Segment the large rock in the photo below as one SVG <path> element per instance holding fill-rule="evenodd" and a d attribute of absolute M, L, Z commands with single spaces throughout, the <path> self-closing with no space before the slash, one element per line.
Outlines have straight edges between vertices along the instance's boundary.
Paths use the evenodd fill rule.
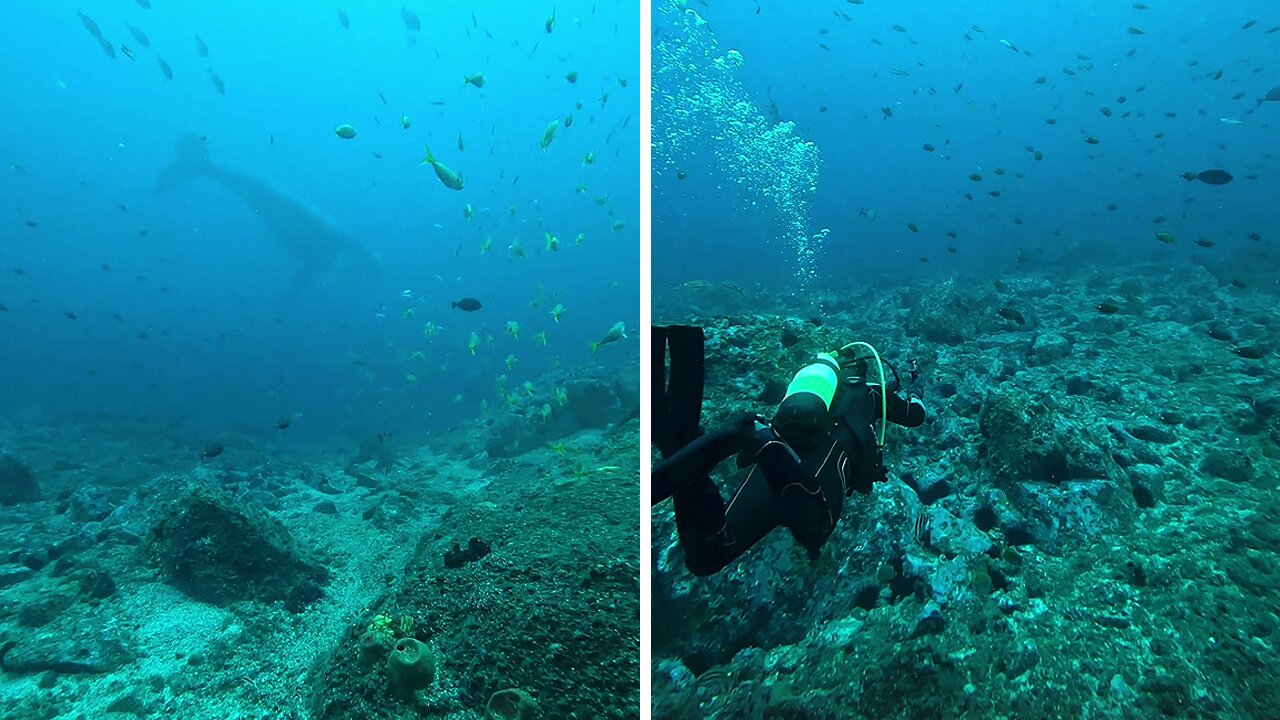
<path fill-rule="evenodd" d="M 40 496 L 38 484 L 30 468 L 16 457 L 7 453 L 0 453 L 0 505 L 12 505 L 23 502 L 38 500 Z"/>
<path fill-rule="evenodd" d="M 534 387 L 531 392 L 519 389 L 510 391 L 518 398 L 511 411 L 499 417 L 492 423 L 485 449 L 492 458 L 511 458 L 582 431 L 616 426 L 639 414 L 639 390 L 635 372 L 607 373 L 598 370 L 580 372 L 558 380 L 550 379 Z M 562 396 L 556 397 L 557 388 L 563 388 Z"/>
<path fill-rule="evenodd" d="M 216 604 L 223 604 L 238 600 L 254 600 L 262 602 L 286 601 L 291 611 L 300 611 L 298 604 L 321 597 L 320 586 L 327 581 L 327 570 L 304 556 L 285 527 L 258 508 L 244 503 L 222 492 L 206 488 L 198 488 L 173 505 L 153 530 L 154 554 L 167 581 L 195 599 Z"/>

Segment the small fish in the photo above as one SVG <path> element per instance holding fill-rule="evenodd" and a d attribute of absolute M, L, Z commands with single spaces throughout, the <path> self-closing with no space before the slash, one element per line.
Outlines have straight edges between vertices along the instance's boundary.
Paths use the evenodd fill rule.
<path fill-rule="evenodd" d="M 1127 29 L 1128 34 L 1133 35 L 1145 35 L 1145 31 L 1137 27 L 1131 26 Z"/>
<path fill-rule="evenodd" d="M 403 22 L 408 29 L 412 31 L 419 31 L 421 27 L 420 21 L 417 15 L 406 7 L 402 7 L 401 16 Z"/>
<path fill-rule="evenodd" d="M 467 312 L 472 312 L 480 310 L 482 306 L 481 302 L 477 299 L 470 297 L 465 297 L 457 301 L 451 302 L 451 309 L 458 309 Z"/>
<path fill-rule="evenodd" d="M 64 315 L 67 319 L 74 320 L 78 320 L 78 315 L 73 312 L 65 312 Z"/>
<path fill-rule="evenodd" d="M 203 58 L 208 58 L 209 52 L 207 45 L 198 34 L 195 38 L 198 54 Z"/>
<path fill-rule="evenodd" d="M 519 340 L 520 327 L 518 322 L 513 320 L 505 322 L 504 327 L 505 331 L 515 340 Z"/>
<path fill-rule="evenodd" d="M 935 152 L 935 146 L 929 143 L 923 143 L 923 150 L 927 152 Z"/>
<path fill-rule="evenodd" d="M 435 159 L 430 150 L 429 146 L 427 146 L 425 156 L 421 164 L 430 164 L 441 183 L 450 189 L 459 190 L 463 189 L 464 182 L 460 174 L 457 173 Z"/>
<path fill-rule="evenodd" d="M 1278 85 L 1269 90 L 1264 97 L 1257 100 L 1257 106 L 1259 107 L 1265 102 L 1275 102 L 1280 101 L 1280 85 Z"/>
<path fill-rule="evenodd" d="M 134 38 L 136 43 L 143 48 L 150 48 L 150 42 L 148 36 L 139 28 L 130 24 L 126 23 L 126 27 Z"/>
<path fill-rule="evenodd" d="M 545 32 L 548 34 L 552 33 L 555 25 L 556 19 L 556 12 L 553 7 L 553 11 L 550 17 L 546 19 L 544 24 Z M 535 48 L 536 51 L 536 45 Z"/>
<path fill-rule="evenodd" d="M 565 310 L 564 306 L 558 303 L 549 313 L 553 318 L 554 322 L 558 324 L 560 321 L 560 317 L 564 314 Z"/>
<path fill-rule="evenodd" d="M 610 328 L 599 341 L 590 343 L 590 350 L 593 355 L 597 352 L 599 348 L 605 345 L 610 344 L 627 337 L 624 323 L 619 321 Z"/>
<path fill-rule="evenodd" d="M 1020 326 L 1022 326 L 1026 324 L 1025 316 L 1019 311 L 1013 308 L 1005 306 L 998 309 L 997 314 L 1001 317 L 1015 323 Z"/>
<path fill-rule="evenodd" d="M 357 131 L 352 125 L 346 124 L 340 124 L 334 127 L 334 132 L 339 138 L 346 139 L 352 139 L 356 137 Z"/>
<path fill-rule="evenodd" d="M 220 456 L 224 451 L 224 445 L 220 442 L 214 442 L 207 445 L 202 452 L 200 456 L 202 461 L 214 458 Z"/>
<path fill-rule="evenodd" d="M 464 141 L 463 137 L 460 132 L 458 136 L 457 146 L 459 151 L 464 151 Z"/>
<path fill-rule="evenodd" d="M 345 29 L 349 29 L 349 18 L 346 12 L 342 9 L 337 9 L 338 16 L 338 20 L 341 26 Z"/>
<path fill-rule="evenodd" d="M 216 91 L 221 95 L 225 95 L 226 91 L 224 83 L 220 76 L 212 70 L 209 71 L 211 81 L 213 84 Z"/>
<path fill-rule="evenodd" d="M 1017 54 L 1019 51 L 1016 46 L 1006 39 L 1000 39 L 999 42 Z"/>
<path fill-rule="evenodd" d="M 400 122 L 402 129 L 409 129 L 411 125 L 411 118 L 407 115 L 401 115 Z"/>
<path fill-rule="evenodd" d="M 577 83 L 578 75 L 577 71 L 571 71 L 565 75 L 565 80 L 571 84 Z"/>
<path fill-rule="evenodd" d="M 1260 234 L 1256 232 L 1249 232 L 1247 236 L 1251 241 L 1258 242 L 1262 239 Z"/>
<path fill-rule="evenodd" d="M 1265 350 L 1256 346 L 1241 346 L 1234 349 L 1235 354 L 1240 357 L 1251 360 L 1261 360 L 1266 354 Z"/>
<path fill-rule="evenodd" d="M 1175 240 L 1173 234 L 1167 231 L 1160 231 L 1155 233 L 1155 238 L 1160 242 L 1164 244 L 1172 244 Z"/>
<path fill-rule="evenodd" d="M 99 26 L 90 18 L 80 11 L 76 11 L 79 17 L 86 30 L 96 39 L 101 40 L 103 36 Z"/>
<path fill-rule="evenodd" d="M 913 525 L 913 538 L 917 544 L 923 547 L 927 547 L 929 540 L 929 531 L 928 514 L 922 513 L 915 518 Z"/>
<path fill-rule="evenodd" d="M 1239 125 L 1244 124 L 1242 120 L 1225 117 L 1219 117 L 1219 121 L 1224 124 L 1231 125 Z"/>
<path fill-rule="evenodd" d="M 1109 301 L 1100 302 L 1096 307 L 1099 312 L 1106 315 L 1111 315 L 1119 312 L 1120 308 L 1116 303 Z"/>
<path fill-rule="evenodd" d="M 892 108 L 884 105 L 881 109 L 883 117 L 882 119 L 888 119 L 893 117 L 893 113 Z"/>
<path fill-rule="evenodd" d="M 463 75 L 464 85 L 472 85 L 478 89 L 484 87 L 486 81 L 484 73 L 476 73 L 472 75 Z"/>
<path fill-rule="evenodd" d="M 1181 177 L 1190 182 L 1197 180 L 1210 185 L 1224 185 L 1233 181 L 1233 176 L 1227 171 L 1220 169 L 1211 169 L 1199 172 L 1193 172 L 1189 171 L 1181 174 Z"/>
<path fill-rule="evenodd" d="M 288 416 L 284 416 L 279 419 L 274 427 L 278 430 L 285 430 L 289 428 L 291 424 L 291 418 Z"/>
<path fill-rule="evenodd" d="M 167 80 L 173 80 L 173 73 L 168 63 L 157 55 L 156 60 L 158 65 L 162 73 Z"/>
<path fill-rule="evenodd" d="M 1206 237 L 1199 237 L 1194 241 L 1196 245 L 1207 248 L 1215 246 L 1215 241 L 1210 238 Z"/>
<path fill-rule="evenodd" d="M 560 120 L 552 120 L 545 129 L 539 144 L 540 148 L 545 151 L 554 139 L 560 124 Z"/>
<path fill-rule="evenodd" d="M 918 233 L 919 231 L 918 226 L 913 222 L 906 222 L 906 226 L 909 231 L 913 233 Z"/>

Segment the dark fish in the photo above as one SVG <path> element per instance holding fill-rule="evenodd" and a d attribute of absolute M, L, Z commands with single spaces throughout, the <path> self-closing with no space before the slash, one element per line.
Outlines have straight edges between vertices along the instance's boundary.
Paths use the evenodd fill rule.
<path fill-rule="evenodd" d="M 29 228 L 34 229 L 40 227 L 38 222 L 30 220 L 26 220 L 25 225 Z"/>
<path fill-rule="evenodd" d="M 128 29 L 134 38 L 138 45 L 145 48 L 149 48 L 150 44 L 148 36 L 139 28 L 130 24 L 126 24 Z"/>
<path fill-rule="evenodd" d="M 101 40 L 103 36 L 99 27 L 93 20 L 79 11 L 77 11 L 78 15 L 87 31 L 96 39 Z"/>
<path fill-rule="evenodd" d="M 212 70 L 209 71 L 211 81 L 216 91 L 221 95 L 225 95 L 226 93 L 224 82 L 217 73 Z"/>
<path fill-rule="evenodd" d="M 883 115 L 883 119 L 887 119 L 893 117 L 893 112 L 891 108 L 887 106 L 881 107 L 881 110 Z"/>
<path fill-rule="evenodd" d="M 914 222 L 907 222 L 906 227 L 913 233 L 919 233 L 918 226 Z"/>
<path fill-rule="evenodd" d="M 148 9 L 151 7 L 150 0 L 136 0 L 137 4 L 142 7 Z"/>
<path fill-rule="evenodd" d="M 203 58 L 208 58 L 208 48 L 206 44 L 198 34 L 195 38 L 198 54 Z"/>
<path fill-rule="evenodd" d="M 982 182 L 982 176 L 977 173 L 971 173 L 968 177 L 971 181 L 976 182 Z"/>
<path fill-rule="evenodd" d="M 200 457 L 203 460 L 214 458 L 222 454 L 224 450 L 224 445 L 220 442 L 214 442 L 207 445 L 202 452 Z"/>
<path fill-rule="evenodd" d="M 935 152 L 935 146 L 929 143 L 923 143 L 923 150 L 927 152 Z"/>
<path fill-rule="evenodd" d="M 1013 322 L 1020 326 L 1026 325 L 1026 321 L 1024 316 L 1020 311 L 1006 306 L 998 309 L 997 313 L 1000 317 Z"/>
<path fill-rule="evenodd" d="M 168 63 L 163 59 L 157 56 L 157 63 L 162 73 L 168 81 L 173 79 L 173 73 Z"/>
<path fill-rule="evenodd" d="M 1256 346 L 1243 346 L 1235 348 L 1235 354 L 1243 358 L 1253 360 L 1258 360 L 1265 356 L 1266 352 L 1265 350 Z"/>
<path fill-rule="evenodd" d="M 67 318 L 71 320 L 77 320 L 78 318 L 77 314 L 73 312 L 67 312 L 63 314 Z"/>
<path fill-rule="evenodd" d="M 677 180 L 685 180 L 688 176 L 688 172 L 682 169 L 677 171 Z"/>
<path fill-rule="evenodd" d="M 478 299 L 467 297 L 451 303 L 451 307 L 454 309 L 459 309 L 466 312 L 471 312 L 479 310 L 482 306 Z"/>
<path fill-rule="evenodd" d="M 1274 101 L 1280 101 L 1280 86 L 1277 86 L 1270 89 L 1264 97 L 1257 100 L 1257 106 L 1261 106 L 1263 102 Z"/>
<path fill-rule="evenodd" d="M 0 304 L 0 312 L 7 312 L 8 310 L 7 306 Z"/>
<path fill-rule="evenodd" d="M 116 51 L 112 44 L 104 38 L 99 38 L 99 44 L 103 51 L 109 58 L 114 59 L 116 58 Z"/>
<path fill-rule="evenodd" d="M 339 22 L 344 29 L 349 29 L 349 19 L 347 14 L 343 9 L 338 9 L 338 18 Z"/>
<path fill-rule="evenodd" d="M 1182 173 L 1182 177 L 1188 181 L 1193 181 L 1198 180 L 1207 184 L 1216 185 L 1223 185 L 1233 181 L 1233 176 L 1228 172 L 1221 169 L 1211 169 L 1195 173 L 1197 172 L 1186 172 Z"/>
<path fill-rule="evenodd" d="M 1259 233 L 1255 232 L 1249 232 L 1247 236 L 1250 240 L 1256 242 L 1261 241 L 1261 237 Z"/>
<path fill-rule="evenodd" d="M 403 21 L 407 28 L 413 31 L 417 31 L 420 30 L 421 24 L 418 16 L 406 7 L 402 7 L 401 16 Z"/>
<path fill-rule="evenodd" d="M 277 430 L 284 430 L 289 428 L 291 423 L 291 417 L 286 416 L 279 419 L 275 426 Z"/>
<path fill-rule="evenodd" d="M 1115 302 L 1105 301 L 1098 304 L 1097 309 L 1100 313 L 1108 315 L 1116 314 L 1121 309 Z"/>
<path fill-rule="evenodd" d="M 1215 246 L 1215 241 L 1209 238 L 1205 237 L 1199 237 L 1194 241 L 1196 245 L 1207 248 Z"/>

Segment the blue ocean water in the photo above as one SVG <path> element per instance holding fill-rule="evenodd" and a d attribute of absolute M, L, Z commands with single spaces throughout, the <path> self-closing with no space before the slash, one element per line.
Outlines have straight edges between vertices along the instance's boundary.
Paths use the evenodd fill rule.
<path fill-rule="evenodd" d="M 1205 250 L 1192 244 L 1200 236 L 1214 240 L 1213 262 L 1242 264 L 1259 250 L 1248 234 L 1264 235 L 1277 221 L 1268 141 L 1280 104 L 1256 102 L 1280 83 L 1277 19 L 1269 2 L 1242 2 L 1223 7 L 1186 2 L 1138 3 L 854 3 L 692 2 L 672 13 L 668 2 L 655 3 L 655 42 L 686 37 L 687 9 L 700 18 L 694 44 L 716 43 L 692 65 L 709 69 L 735 49 L 742 58 L 723 99 L 739 118 L 761 117 L 767 128 L 790 122 L 794 140 L 812 144 L 821 158 L 810 192 L 799 192 L 807 204 L 807 234 L 830 233 L 813 243 L 813 274 L 824 283 L 883 282 L 1016 266 L 1018 254 L 1055 259 L 1187 261 Z M 786 226 L 790 215 L 761 200 L 761 189 L 778 179 L 778 148 L 713 128 L 695 111 L 669 124 L 696 139 L 687 153 L 663 153 L 663 117 L 655 117 L 655 287 L 695 279 L 795 285 L 796 249 Z M 662 52 L 655 53 L 655 100 L 698 73 L 670 73 L 664 85 Z M 1225 187 L 1185 181 L 1180 173 L 1226 168 L 1236 179 Z M 746 155 L 753 168 L 736 182 L 724 168 L 724 155 Z M 1156 231 L 1171 231 L 1180 242 L 1168 247 L 1152 239 Z"/>
<path fill-rule="evenodd" d="M 322 440 L 373 432 L 420 433 L 477 418 L 484 403 L 501 405 L 496 378 L 505 373 L 507 387 L 593 362 L 613 367 L 635 360 L 633 340 L 603 348 L 593 359 L 587 347 L 619 320 L 634 329 L 637 313 L 638 59 L 635 12 L 619 3 L 557 3 L 555 33 L 543 31 L 552 8 L 497 1 L 412 6 L 420 29 L 410 29 L 399 2 L 351 3 L 342 26 L 338 6 L 296 2 L 203 4 L 89 1 L 14 5 L 0 31 L 6 50 L 7 119 L 0 147 L 5 202 L 0 286 L 5 412 L 173 426 L 200 438 L 234 429 L 272 433 L 278 419 L 292 417 L 291 433 Z M 174 160 L 176 139 L 189 132 L 203 138 L 212 164 L 270 190 L 264 211 L 206 175 L 157 193 L 156 176 Z M 260 215 L 279 211 L 298 234 L 333 231 L 376 258 L 376 267 L 357 267 L 345 257 L 317 271 L 303 272 L 304 259 L 327 265 L 331 254 L 306 243 L 290 252 Z M 463 191 L 448 190 L 422 161 L 428 143 L 438 160 L 464 177 Z M 478 313 L 453 310 L 450 303 L 468 296 L 482 301 Z M 549 122 L 564 124 L 544 151 L 538 144 Z M 334 134 L 339 123 L 355 127 L 352 140 Z M 560 238 L 560 250 L 549 251 L 544 232 Z M 485 75 L 482 88 L 463 82 L 476 72 Z M 558 303 L 565 309 L 558 324 L 549 314 Z M 506 331 L 508 321 L 519 323 L 519 340 Z M 99 41 L 77 14 L 97 25 Z"/>

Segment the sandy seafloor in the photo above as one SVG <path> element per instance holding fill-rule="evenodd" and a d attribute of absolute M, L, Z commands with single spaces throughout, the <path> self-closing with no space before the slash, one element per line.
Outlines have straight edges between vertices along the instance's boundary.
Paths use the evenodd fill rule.
<path fill-rule="evenodd" d="M 638 598 L 636 505 L 639 439 L 636 420 L 606 429 L 585 429 L 510 458 L 492 458 L 482 449 L 485 430 L 459 429 L 418 445 L 402 440 L 392 467 L 379 469 L 377 458 L 353 466 L 354 448 L 281 449 L 278 443 L 233 437 L 222 456 L 202 461 L 200 442 L 140 425 L 89 426 L 31 414 L 0 425 L 0 447 L 29 468 L 40 487 L 40 500 L 0 506 L 0 717 L 8 719 L 238 718 L 483 717 L 488 694 L 504 687 L 521 688 L 547 712 L 574 717 L 561 706 L 598 691 L 612 698 L 583 717 L 637 717 Z M 291 612 L 288 601 L 201 602 L 170 583 L 155 527 L 196 486 L 278 521 L 299 556 L 328 571 L 321 598 Z M 593 578 L 606 563 L 617 583 L 585 585 L 580 596 L 561 594 L 566 610 L 546 629 L 589 638 L 603 625 L 617 636 L 603 650 L 611 664 L 579 675 L 569 688 L 553 667 L 538 667 L 510 615 L 522 600 L 543 601 L 539 585 L 580 572 Z M 436 664 L 432 685 L 408 700 L 388 692 L 383 656 L 349 663 L 345 655 L 379 616 L 394 618 L 396 637 L 415 637 L 431 648 Z M 449 597 L 423 601 L 412 584 L 451 573 L 492 594 L 465 598 L 467 613 L 448 606 Z M 465 549 L 471 536 L 482 538 L 490 553 L 459 568 L 444 567 L 441 558 L 455 542 Z M 465 618 L 469 657 L 455 657 L 459 618 Z M 595 553 L 579 555 L 576 533 L 591 533 Z M 541 577 L 518 570 L 548 564 L 558 569 Z M 555 627 L 570 616 L 596 628 Z M 483 661 L 489 674 L 479 683 L 471 663 Z"/>

